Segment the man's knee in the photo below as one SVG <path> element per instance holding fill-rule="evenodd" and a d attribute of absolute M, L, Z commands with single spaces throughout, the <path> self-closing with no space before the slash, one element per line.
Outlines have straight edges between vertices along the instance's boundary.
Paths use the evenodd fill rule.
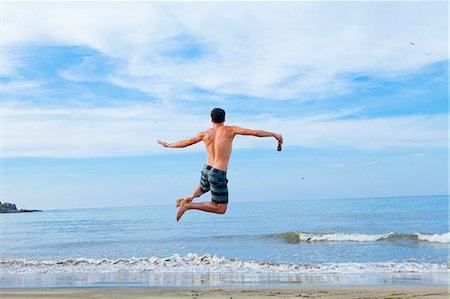
<path fill-rule="evenodd" d="M 218 208 L 218 213 L 221 214 L 225 214 L 227 209 L 227 204 L 218 204 L 219 210 Z"/>

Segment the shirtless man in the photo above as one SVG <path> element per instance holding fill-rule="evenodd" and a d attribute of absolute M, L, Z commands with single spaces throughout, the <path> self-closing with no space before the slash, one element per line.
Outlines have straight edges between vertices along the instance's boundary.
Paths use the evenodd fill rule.
<path fill-rule="evenodd" d="M 177 206 L 179 209 L 176 218 L 178 222 L 186 210 L 192 209 L 219 214 L 225 214 L 228 202 L 228 194 L 226 174 L 231 153 L 233 140 L 236 135 L 250 135 L 258 137 L 273 137 L 277 139 L 278 143 L 278 150 L 281 150 L 281 146 L 283 142 L 281 134 L 258 130 L 247 129 L 236 126 L 224 126 L 225 111 L 219 108 L 215 108 L 211 112 L 212 128 L 202 132 L 192 138 L 173 143 L 169 143 L 158 140 L 157 142 L 164 147 L 175 148 L 182 148 L 204 141 L 207 152 L 207 159 L 201 174 L 200 183 L 190 196 L 177 200 Z M 211 190 L 211 202 L 192 203 L 193 199 L 198 197 Z"/>

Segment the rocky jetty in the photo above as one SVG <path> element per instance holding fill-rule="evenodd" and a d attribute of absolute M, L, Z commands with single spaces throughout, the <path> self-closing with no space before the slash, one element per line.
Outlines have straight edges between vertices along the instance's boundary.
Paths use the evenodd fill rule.
<path fill-rule="evenodd" d="M 0 201 L 0 213 L 16 213 L 35 212 L 42 212 L 42 210 L 35 210 L 21 209 L 17 209 L 16 205 L 15 204 L 6 202 L 2 203 Z"/>

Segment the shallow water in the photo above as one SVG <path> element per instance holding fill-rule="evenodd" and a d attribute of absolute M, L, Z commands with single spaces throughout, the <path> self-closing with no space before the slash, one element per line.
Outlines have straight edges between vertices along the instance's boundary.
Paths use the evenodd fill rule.
<path fill-rule="evenodd" d="M 33 286 L 40 286 L 35 277 L 40 281 L 45 277 L 80 275 L 100 277 L 109 273 L 124 283 L 122 275 L 127 272 L 138 284 L 158 285 L 156 275 L 166 276 L 166 283 L 158 284 L 187 285 L 203 281 L 244 284 L 256 273 L 260 283 L 290 281 L 291 276 L 307 282 L 305 277 L 322 277 L 311 281 L 335 281 L 324 277 L 338 277 L 342 281 L 350 275 L 371 276 L 381 275 L 379 280 L 394 283 L 393 275 L 413 275 L 415 283 L 423 282 L 440 284 L 448 280 L 448 247 L 450 243 L 448 228 L 448 196 L 430 196 L 426 197 L 397 197 L 385 198 L 279 201 L 260 203 L 231 203 L 225 216 L 189 210 L 178 224 L 175 220 L 176 208 L 172 206 L 157 206 L 47 211 L 41 213 L 1 214 L 0 270 L 5 276 L 0 281 L 0 287 L 12 286 L 19 276 Z M 215 275 L 219 279 L 194 278 L 200 275 Z M 184 273 L 185 280 L 173 279 L 176 273 Z M 51 279 L 43 279 L 50 285 L 55 282 Z"/>

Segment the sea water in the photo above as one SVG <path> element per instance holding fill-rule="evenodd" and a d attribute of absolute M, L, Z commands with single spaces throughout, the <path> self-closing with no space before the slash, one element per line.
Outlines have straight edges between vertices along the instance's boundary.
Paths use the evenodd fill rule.
<path fill-rule="evenodd" d="M 60 210 L 49 210 L 38 213 L 0 214 L 0 287 L 99 286 L 119 285 L 158 286 L 213 286 L 259 284 L 318 284 L 445 284 L 449 283 L 448 254 L 450 239 L 448 216 L 448 196 L 420 196 L 353 199 L 301 200 L 262 202 L 230 202 L 226 215 L 218 215 L 195 211 L 187 211 L 179 223 L 175 221 L 176 205 Z"/>

